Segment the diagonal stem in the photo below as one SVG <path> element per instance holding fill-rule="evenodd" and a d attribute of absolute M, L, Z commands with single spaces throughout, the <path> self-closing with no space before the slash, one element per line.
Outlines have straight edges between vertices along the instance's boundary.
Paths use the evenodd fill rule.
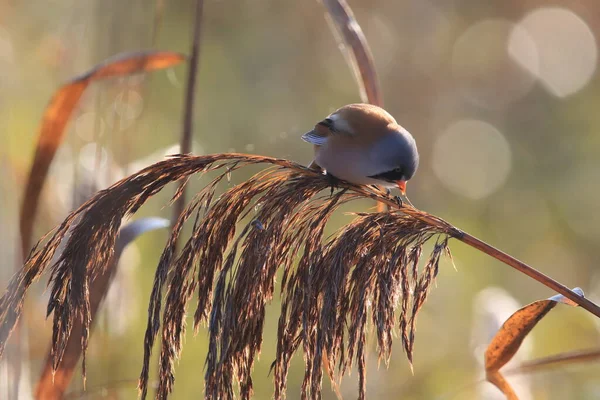
<path fill-rule="evenodd" d="M 584 309 L 596 316 L 600 318 L 600 306 L 586 298 L 579 295 L 557 281 L 523 262 L 473 236 L 451 225 L 447 222 L 433 215 L 426 213 L 406 204 L 400 204 L 389 198 L 384 198 L 378 197 L 379 201 L 386 204 L 392 209 L 397 209 L 422 221 L 432 226 L 440 227 L 448 232 L 450 236 L 496 259 L 530 277 L 547 287 L 571 300 Z M 369 196 L 369 193 L 354 186 L 354 190 Z"/>
<path fill-rule="evenodd" d="M 463 232 L 461 236 L 455 236 L 455 238 L 472 247 L 483 252 L 488 255 L 508 265 L 539 282 L 547 287 L 573 301 L 580 306 L 596 316 L 600 318 L 600 307 L 588 299 L 577 294 L 565 286 L 532 267 L 502 251 L 467 233 Z"/>

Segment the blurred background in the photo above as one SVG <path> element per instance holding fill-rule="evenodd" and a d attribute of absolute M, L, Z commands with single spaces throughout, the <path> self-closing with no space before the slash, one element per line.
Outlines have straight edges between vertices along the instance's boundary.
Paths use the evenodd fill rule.
<path fill-rule="evenodd" d="M 351 0 L 350 5 L 371 46 L 388 111 L 415 136 L 421 155 L 421 167 L 407 190 L 413 203 L 524 261 L 570 287 L 580 286 L 596 302 L 600 301 L 600 214 L 597 210 L 600 186 L 600 75 L 597 63 L 600 35 L 600 3 L 596 0 L 413 0 Z M 360 100 L 354 78 L 327 23 L 322 5 L 318 1 L 209 0 L 205 2 L 193 149 L 196 154 L 236 151 L 289 158 L 308 165 L 313 150 L 299 136 L 337 107 Z M 0 280 L 3 288 L 21 262 L 18 235 L 18 211 L 44 108 L 59 85 L 116 53 L 153 48 L 189 53 L 193 16 L 193 1 L 39 0 L 0 0 Z M 496 388 L 480 382 L 484 347 L 503 320 L 522 305 L 553 295 L 548 289 L 504 265 L 457 242 L 451 242 L 456 268 L 445 261 L 434 289 L 419 318 L 413 376 L 397 339 L 390 367 L 378 366 L 374 336 L 369 341 L 368 396 L 372 399 L 497 399 Z M 68 126 L 66 139 L 55 159 L 43 193 L 34 235 L 35 240 L 61 221 L 77 202 L 120 178 L 178 151 L 187 67 L 183 65 L 168 70 L 94 83 L 85 93 Z M 136 398 L 136 380 L 141 369 L 147 305 L 154 273 L 168 231 L 164 230 L 144 235 L 126 249 L 120 261 L 119 271 L 92 335 L 88 357 L 87 395 L 77 372 L 71 385 L 72 398 Z M 581 309 L 559 306 L 538 325 L 518 356 L 528 359 L 600 345 L 600 321 Z M 600 399 L 600 363 L 587 363 L 509 379 L 523 399 Z M 44 362 L 51 333 L 51 321 L 45 321 L 47 295 L 44 281 L 33 288 L 26 302 L 23 329 L 23 372 L 19 386 L 20 399 L 30 398 Z M 173 399 L 199 398 L 203 392 L 203 369 L 208 335 L 203 330 L 195 337 L 189 332 L 177 370 Z M 267 375 L 275 354 L 279 299 L 269 307 L 262 352 L 254 371 L 255 399 L 272 397 L 272 376 Z M 171 217 L 171 209 L 165 206 L 175 189 L 173 185 L 147 203 L 136 216 Z M 294 361 L 289 377 L 288 399 L 298 399 L 304 370 L 300 354 Z M 357 373 L 344 379 L 340 390 L 346 398 L 356 398 Z M 4 365 L 0 370 L 0 399 L 15 382 Z M 349 220 L 341 214 L 330 223 L 332 230 Z M 365 211 L 374 205 L 356 202 L 351 211 Z M 192 179 L 190 192 L 201 188 L 204 180 Z M 324 382 L 324 398 L 335 399 L 328 383 Z M 234 184 L 246 178 L 243 171 L 231 177 Z"/>

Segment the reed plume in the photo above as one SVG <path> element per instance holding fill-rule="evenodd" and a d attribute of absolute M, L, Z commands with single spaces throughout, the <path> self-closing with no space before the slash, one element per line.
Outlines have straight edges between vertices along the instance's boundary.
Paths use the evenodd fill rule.
<path fill-rule="evenodd" d="M 273 363 L 275 399 L 285 398 L 287 375 L 292 357 L 300 348 L 304 354 L 305 372 L 302 388 L 302 398 L 320 398 L 323 368 L 334 381 L 357 364 L 359 373 L 359 398 L 366 398 L 366 337 L 369 325 L 374 327 L 380 361 L 389 362 L 395 325 L 408 358 L 412 363 L 416 318 L 437 275 L 442 254 L 451 255 L 447 244 L 452 236 L 476 247 L 482 243 L 442 220 L 400 202 L 377 187 L 355 185 L 331 179 L 319 172 L 284 159 L 230 153 L 201 156 L 177 155 L 150 166 L 101 191 L 67 217 L 63 223 L 32 250 L 22 270 L 11 280 L 7 291 L 0 300 L 0 355 L 21 313 L 25 293 L 33 281 L 49 267 L 51 291 L 47 315 L 54 314 L 52 352 L 54 369 L 60 363 L 75 320 L 82 321 L 81 341 L 85 378 L 85 358 L 90 326 L 89 282 L 108 267 L 122 220 L 139 209 L 152 196 L 174 181 L 186 182 L 192 174 L 217 174 L 190 202 L 175 223 L 157 267 L 148 310 L 148 323 L 144 341 L 144 359 L 139 384 L 141 398 L 147 395 L 151 351 L 160 331 L 159 383 L 156 398 L 165 399 L 174 385 L 174 363 L 181 353 L 187 307 L 195 293 L 194 329 L 204 323 L 208 326 L 209 340 L 205 377 L 205 399 L 234 399 L 234 382 L 238 382 L 240 398 L 249 399 L 253 394 L 252 373 L 254 362 L 261 349 L 265 307 L 275 295 L 276 275 L 281 271 L 281 312 L 278 325 L 276 358 Z M 389 205 L 390 211 L 355 214 L 354 220 L 327 238 L 324 232 L 329 218 L 343 204 L 366 197 Z M 255 164 L 267 164 L 267 168 L 217 196 L 219 184 L 239 168 Z M 184 225 L 192 217 L 193 231 L 178 253 L 175 248 Z M 433 243 L 431 253 L 421 262 L 425 243 Z M 59 244 L 63 250 L 53 263 Z M 181 194 L 181 185 L 171 201 Z"/>

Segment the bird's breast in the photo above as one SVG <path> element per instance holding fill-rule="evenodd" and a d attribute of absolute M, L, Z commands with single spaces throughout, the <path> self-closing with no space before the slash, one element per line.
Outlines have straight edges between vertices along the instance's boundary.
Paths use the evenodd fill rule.
<path fill-rule="evenodd" d="M 357 184 L 381 184 L 381 182 L 369 177 L 381 172 L 371 158 L 369 152 L 359 148 L 339 146 L 333 147 L 328 143 L 316 150 L 315 158 L 318 164 L 330 174 L 340 179 Z"/>

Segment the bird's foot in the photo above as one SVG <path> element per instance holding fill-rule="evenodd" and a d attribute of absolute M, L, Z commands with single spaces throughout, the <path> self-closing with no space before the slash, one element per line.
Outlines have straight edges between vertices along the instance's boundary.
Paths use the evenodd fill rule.
<path fill-rule="evenodd" d="M 396 195 L 395 197 L 394 195 L 394 200 L 395 200 L 398 206 L 398 207 L 402 208 L 404 204 L 404 203 L 401 197 Z"/>
<path fill-rule="evenodd" d="M 331 196 L 332 196 L 335 189 L 339 187 L 339 185 L 340 179 L 336 177 L 328 172 L 326 172 L 325 175 L 328 181 L 330 188 L 331 192 Z"/>

